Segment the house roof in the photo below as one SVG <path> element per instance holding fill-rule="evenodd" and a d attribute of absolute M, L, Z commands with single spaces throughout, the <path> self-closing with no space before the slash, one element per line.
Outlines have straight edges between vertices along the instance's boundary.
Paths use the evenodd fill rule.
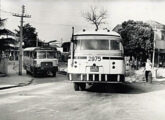
<path fill-rule="evenodd" d="M 0 29 L 0 35 L 9 35 L 13 36 L 17 35 L 13 32 L 9 30 L 4 28 L 5 29 Z"/>

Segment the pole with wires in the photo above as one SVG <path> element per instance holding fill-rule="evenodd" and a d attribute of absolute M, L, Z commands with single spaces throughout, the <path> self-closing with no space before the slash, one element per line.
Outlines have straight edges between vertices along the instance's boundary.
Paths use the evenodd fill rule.
<path fill-rule="evenodd" d="M 23 36 L 23 21 L 24 23 L 23 19 L 26 18 L 30 18 L 31 16 L 30 15 L 26 15 L 24 14 L 25 12 L 25 7 L 23 4 L 22 9 L 22 13 L 20 14 L 13 14 L 13 16 L 18 17 L 20 17 L 21 18 L 20 25 L 21 23 L 20 28 L 20 40 L 19 53 L 19 75 L 22 75 L 22 60 L 23 52 L 22 48 Z"/>

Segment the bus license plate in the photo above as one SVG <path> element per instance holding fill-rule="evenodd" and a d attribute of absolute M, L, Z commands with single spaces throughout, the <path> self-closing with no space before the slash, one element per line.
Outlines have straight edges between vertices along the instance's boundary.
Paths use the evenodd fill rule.
<path fill-rule="evenodd" d="M 97 66 L 91 66 L 90 68 L 90 72 L 99 72 L 99 67 Z"/>
<path fill-rule="evenodd" d="M 88 59 L 88 61 L 101 61 L 101 57 L 99 56 L 89 56 Z"/>

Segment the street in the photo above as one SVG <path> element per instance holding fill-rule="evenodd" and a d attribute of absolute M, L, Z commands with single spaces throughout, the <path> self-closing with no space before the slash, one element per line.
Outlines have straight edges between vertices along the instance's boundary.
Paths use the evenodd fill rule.
<path fill-rule="evenodd" d="M 141 83 L 114 84 L 104 85 L 106 84 L 99 85 L 95 85 L 89 88 L 85 91 L 74 91 L 72 83 L 70 83 L 65 75 L 57 74 L 57 77 L 43 77 L 34 78 L 32 83 L 28 86 L 12 88 L 11 89 L 1 90 L 0 95 L 0 110 L 1 108 L 0 117 L 1 120 L 76 120 L 124 120 L 164 120 L 165 118 L 164 110 L 165 106 L 165 82 L 155 82 L 151 84 L 143 82 Z"/>

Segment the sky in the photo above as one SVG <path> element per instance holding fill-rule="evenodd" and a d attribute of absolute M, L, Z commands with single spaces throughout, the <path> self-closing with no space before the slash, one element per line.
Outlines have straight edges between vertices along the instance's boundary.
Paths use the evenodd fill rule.
<path fill-rule="evenodd" d="M 128 20 L 143 21 L 154 20 L 163 24 L 165 24 L 165 13 L 164 15 L 165 7 L 165 0 L 0 0 L 0 18 L 7 18 L 6 22 L 5 27 L 13 31 L 19 27 L 20 23 L 20 18 L 14 16 L 11 14 L 17 13 L 21 13 L 21 9 L 22 5 L 25 5 L 25 14 L 31 15 L 31 18 L 24 18 L 24 24 L 29 23 L 34 27 L 35 27 L 38 34 L 38 38 L 44 41 L 58 40 L 63 42 L 70 41 L 72 29 L 74 25 L 75 31 L 79 31 L 83 29 L 91 29 L 95 28 L 83 18 L 83 13 L 89 11 L 91 6 L 95 6 L 99 9 L 105 9 L 108 13 L 107 15 L 106 24 L 102 26 L 102 28 L 107 27 L 105 28 L 113 29 L 116 25 Z"/>

